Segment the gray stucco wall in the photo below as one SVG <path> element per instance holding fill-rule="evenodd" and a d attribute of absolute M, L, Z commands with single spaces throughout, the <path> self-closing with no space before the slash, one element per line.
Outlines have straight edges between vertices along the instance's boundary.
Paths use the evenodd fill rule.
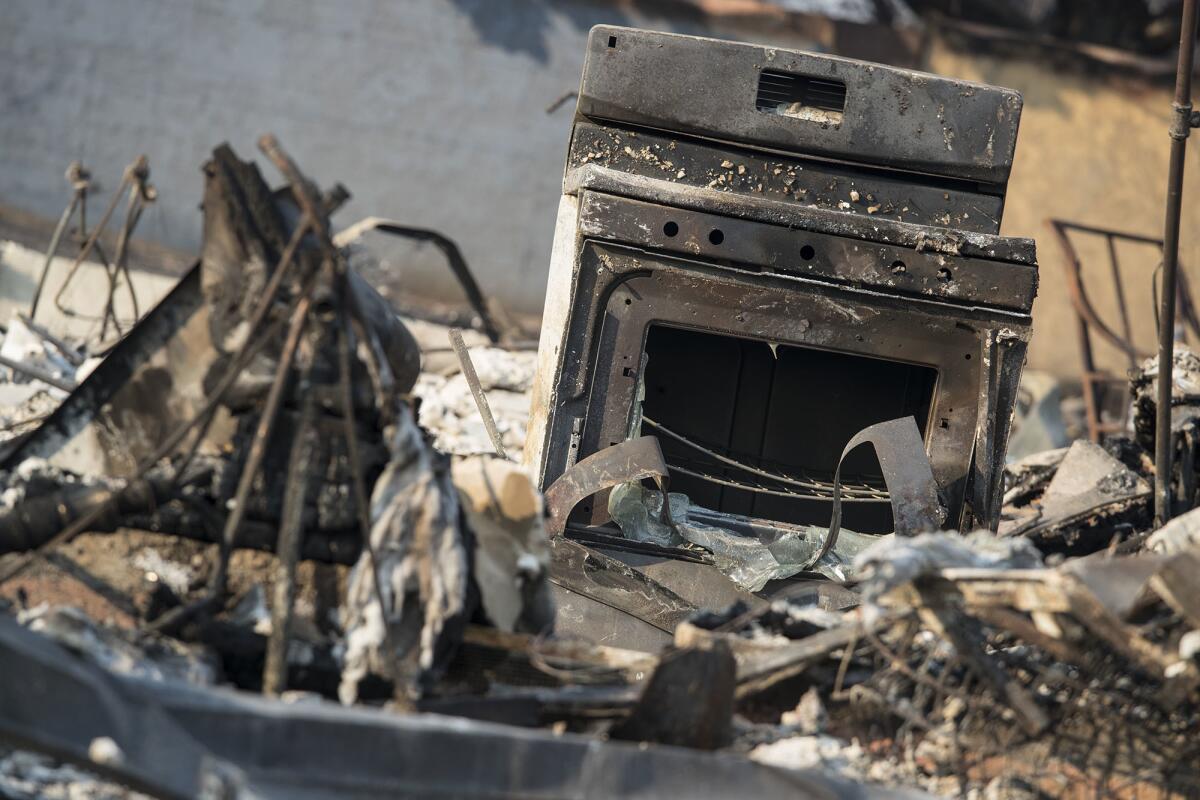
<path fill-rule="evenodd" d="M 0 203 L 57 217 L 70 193 L 61 174 L 70 160 L 80 158 L 104 187 L 115 187 L 124 164 L 146 152 L 161 199 L 142 221 L 140 235 L 176 248 L 194 251 L 200 239 L 200 166 L 215 145 L 228 140 L 241 157 L 256 157 L 273 181 L 275 177 L 253 146 L 259 133 L 274 132 L 311 177 L 326 186 L 341 180 L 355 196 L 334 220 L 340 227 L 372 214 L 440 230 L 458 241 L 486 291 L 514 310 L 539 311 L 544 286 L 572 104 L 547 115 L 548 104 L 577 86 L 588 27 L 600 21 L 731 37 L 738 31 L 710 29 L 701 17 L 645 9 L 647 4 L 531 0 L 5 0 L 0 39 Z M 432 251 L 389 244 L 384 254 L 400 280 L 427 294 L 455 297 L 452 283 Z M 107 192 L 93 200 L 96 215 Z"/>

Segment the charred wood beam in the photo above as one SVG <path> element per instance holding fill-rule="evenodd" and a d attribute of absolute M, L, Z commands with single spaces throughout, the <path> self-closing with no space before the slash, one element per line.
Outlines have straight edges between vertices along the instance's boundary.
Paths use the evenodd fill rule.
<path fill-rule="evenodd" d="M 721 639 L 706 639 L 689 648 L 671 648 L 664 654 L 630 715 L 609 733 L 612 739 L 655 742 L 712 751 L 728 745 L 732 738 L 732 720 L 736 679 L 736 663 L 729 645 Z"/>
<path fill-rule="evenodd" d="M 277 696 L 287 689 L 287 654 L 296 590 L 296 571 L 305 530 L 303 517 L 305 500 L 315 466 L 315 457 L 319 446 L 315 424 L 316 408 L 315 401 L 310 391 L 311 370 L 306 370 L 299 389 L 306 393 L 301 414 L 301 422 L 292 445 L 289 461 L 281 521 L 277 540 L 276 553 L 278 557 L 271 611 L 272 629 L 269 639 L 263 677 L 263 689 L 265 693 Z"/>
<path fill-rule="evenodd" d="M 116 488 L 99 485 L 91 486 L 71 486 L 26 500 L 0 515 L 0 553 L 22 552 L 37 549 L 53 539 L 61 530 L 86 517 L 93 516 L 96 530 L 115 530 L 120 524 L 122 515 L 148 510 L 168 501 L 174 496 L 169 480 L 160 477 L 150 480 L 136 480 Z"/>
<path fill-rule="evenodd" d="M 137 481 L 117 489 L 98 486 L 72 486 L 29 499 L 14 508 L 0 514 L 0 553 L 27 552 L 45 546 L 61 530 L 91 515 L 96 515 L 87 527 L 89 533 L 112 533 L 121 528 L 139 529 L 214 544 L 219 541 L 205 520 L 221 516 L 216 508 L 197 498 L 180 501 L 174 488 L 169 487 L 169 478 Z M 301 559 L 348 565 L 356 561 L 362 547 L 357 529 L 343 530 L 309 530 L 303 538 L 300 553 Z M 245 520 L 235 544 L 236 548 L 274 552 L 278 525 L 260 520 Z"/>

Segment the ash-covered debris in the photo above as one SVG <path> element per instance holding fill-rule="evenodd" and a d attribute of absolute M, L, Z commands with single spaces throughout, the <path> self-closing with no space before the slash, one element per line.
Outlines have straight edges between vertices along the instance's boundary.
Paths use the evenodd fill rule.
<path fill-rule="evenodd" d="M 1200 357 L 1186 345 L 1176 344 L 1173 354 L 1170 421 L 1172 460 L 1171 501 L 1178 510 L 1192 509 L 1200 500 L 1196 469 L 1197 460 L 1200 456 Z M 1132 403 L 1133 407 L 1132 426 L 1138 444 L 1149 453 L 1154 454 L 1156 433 L 1155 422 L 1157 409 L 1158 365 L 1157 357 L 1146 360 L 1134 374 L 1131 383 Z"/>
<path fill-rule="evenodd" d="M 1173 354 L 1172 389 L 1172 432 L 1180 433 L 1194 424 L 1194 420 L 1200 413 L 1197 408 L 1200 403 L 1200 356 L 1186 346 L 1177 345 Z M 1132 379 L 1131 386 L 1134 406 L 1133 427 L 1140 444 L 1149 449 L 1153 446 L 1154 426 L 1159 368 L 1157 357 L 1145 361 Z"/>
<path fill-rule="evenodd" d="M 6 322 L 0 348 L 0 446 L 19 438 L 48 417 L 69 393 L 85 378 L 101 359 L 88 356 L 85 342 L 71 343 L 30 320 L 25 314 L 18 312 Z"/>
<path fill-rule="evenodd" d="M 151 796 L 130 789 L 113 780 L 108 780 L 86 770 L 56 761 L 46 755 L 20 750 L 0 750 L 0 794 L 12 800 L 150 800 Z"/>
<path fill-rule="evenodd" d="M 204 167 L 204 244 L 196 267 L 95 365 L 86 351 L 20 319 L 9 327 L 10 389 L 54 401 L 0 456 L 0 735 L 23 748 L 0 755 L 0 789 L 15 796 L 126 797 L 125 787 L 165 796 L 757 797 L 1033 797 L 1200 794 L 1200 615 L 1194 355 L 1177 351 L 1175 520 L 1156 530 L 1151 518 L 1153 366 L 1133 378 L 1134 434 L 1067 443 L 1054 384 L 1035 381 L 1025 403 L 1018 396 L 1036 275 L 1030 243 L 999 238 L 998 215 L 1012 150 L 908 151 L 878 138 L 858 181 L 882 164 L 898 167 L 887 191 L 996 207 L 988 263 L 975 264 L 979 234 L 915 212 L 902 242 L 842 211 L 805 209 L 788 228 L 763 220 L 752 190 L 732 184 L 722 206 L 611 169 L 567 190 L 563 220 L 540 355 L 507 335 L 448 237 L 374 217 L 335 235 L 329 219 L 348 193 L 319 190 L 269 135 L 259 145 L 285 183 L 273 190 L 257 166 L 222 145 Z M 404 320 L 356 270 L 347 247 L 368 229 L 415 237 L 443 248 L 473 310 L 474 330 Z M 583 112 L 624 85 L 594 69 L 583 84 L 573 152 L 599 127 L 632 141 L 655 119 Z M 844 64 L 855 91 L 908 73 Z M 648 34 L 653 52 L 732 45 Z M 726 144 L 689 141 L 681 130 L 677 158 L 708 159 Z M 1021 456 L 1005 467 L 1008 420 L 1021 407 Z M 799 282 L 775 269 L 802 247 L 812 267 Z M 635 31 L 598 29 L 594 48 L 610 61 L 608 37 L 636 44 Z M 923 76 L 920 93 L 960 92 L 961 84 Z M 1015 108 L 1012 93 L 973 86 L 994 107 Z M 843 273 L 822 274 L 833 254 L 857 254 Z M 100 787 L 89 768 L 121 785 Z M 1015 118 L 998 132 L 1015 142 Z"/>
<path fill-rule="evenodd" d="M 1074 443 L 1062 457 L 1036 503 L 1025 504 L 1029 512 L 1024 520 L 1003 528 L 1004 534 L 1024 536 L 1035 542 L 1043 542 L 1048 550 L 1086 554 L 1109 544 L 1113 531 L 1143 529 L 1148 525 L 1150 483 L 1100 446 L 1089 441 L 1081 440 Z"/>
<path fill-rule="evenodd" d="M 419 377 L 412 393 L 420 399 L 419 423 L 434 435 L 434 444 L 444 452 L 462 456 L 493 452 L 488 433 L 473 398 L 470 386 L 457 360 L 441 358 L 436 361 L 432 361 Z M 525 442 L 531 389 L 536 363 L 536 353 L 489 346 L 479 346 L 470 348 L 471 358 L 506 450 L 519 453 Z M 442 347 L 446 347 L 445 329 L 440 329 Z"/>
<path fill-rule="evenodd" d="M 55 641 L 71 652 L 111 671 L 153 680 L 183 682 L 198 685 L 214 685 L 218 668 L 211 653 L 202 648 L 190 647 L 170 637 L 135 636 L 123 629 L 98 625 L 77 608 L 67 606 L 51 608 L 44 604 L 18 612 L 17 621 L 29 629 Z"/>
<path fill-rule="evenodd" d="M 285 698 L 303 696 L 363 705 L 390 704 L 389 714 L 425 711 L 637 740 L 699 745 L 694 726 L 704 721 L 707 747 L 728 746 L 733 699 L 730 655 L 705 681 L 724 681 L 726 706 L 683 714 L 710 657 L 685 646 L 671 658 L 555 637 L 551 575 L 561 561 L 545 536 L 542 494 L 523 467 L 492 455 L 469 387 L 461 384 L 464 362 L 441 360 L 446 345 L 433 346 L 424 373 L 416 339 L 353 272 L 327 236 L 331 198 L 317 194 L 273 139 L 262 145 L 290 185 L 272 193 L 254 165 L 219 147 L 205 169 L 205 244 L 199 265 L 72 392 L 31 434 L 14 443 L 5 462 L 5 505 L 0 517 L 0 587 L 26 631 L 8 631 L 0 665 L 50 658 L 44 697 L 11 697 L 0 732 L 85 764 L 98 727 L 119 757 L 102 765 L 127 785 L 159 789 L 223 785 L 234 794 L 270 785 L 240 753 L 206 751 L 200 771 L 176 765 L 168 775 L 143 746 L 145 736 L 171 743 L 180 707 L 152 712 L 154 721 L 114 722 L 155 706 L 153 683 L 190 688 L 194 703 L 220 702 L 206 687 L 226 686 Z M 529 350 L 473 346 L 470 363 L 494 409 L 505 446 L 520 449 L 535 358 Z M 70 707 L 68 686 L 88 675 L 119 688 L 76 728 L 56 724 Z M 729 769 L 770 786 L 776 779 L 749 763 L 713 760 L 715 797 Z M 74 796 L 91 796 L 86 774 L 63 768 L 35 793 L 61 777 Z M 527 785 L 544 785 L 548 765 L 529 770 Z M 29 771 L 14 761 L 12 774 L 32 787 Z M 349 715 L 337 724 L 371 726 L 370 718 Z M 453 733 L 464 747 L 477 729 L 467 726 Z M 168 746 L 172 758 L 184 758 L 194 744 Z"/>
<path fill-rule="evenodd" d="M 985 532 L 964 538 L 951 534 L 924 535 L 903 543 L 903 553 L 886 543 L 860 556 L 862 607 L 820 615 L 819 623 L 800 626 L 766 610 L 693 620 L 729 643 L 738 660 L 739 695 L 749 708 L 775 722 L 772 741 L 756 745 L 753 756 L 774 763 L 788 758 L 833 769 L 844 775 L 917 785 L 937 794 L 978 796 L 996 781 L 1016 781 L 1048 796 L 1083 791 L 1105 795 L 1127 787 L 1187 796 L 1200 786 L 1188 733 L 1200 720 L 1200 680 L 1193 643 L 1197 619 L 1188 617 L 1170 586 L 1179 587 L 1178 563 L 1149 554 L 1073 560 L 1050 569 L 1027 541 L 997 538 Z M 761 665 L 773 661 L 791 683 L 778 683 Z M 786 697 L 801 699 L 794 711 L 774 705 Z"/>
<path fill-rule="evenodd" d="M 291 188 L 272 193 L 256 168 L 221 146 L 206 167 L 205 240 L 201 262 L 40 429 L 10 453 L 2 536 L 7 553 L 59 546 L 87 532 L 121 532 L 125 525 L 219 545 L 215 560 L 180 567 L 151 549 L 131 562 L 171 599 L 139 624 L 220 650 L 257 651 L 276 693 L 287 688 L 286 668 L 271 653 L 291 654 L 296 635 L 321 651 L 304 665 L 310 680 L 328 687 L 344 664 L 350 686 L 366 674 L 360 661 L 388 642 L 385 656 L 375 658 L 374 676 L 399 697 L 418 696 L 456 651 L 466 622 L 488 619 L 484 607 L 502 608 L 502 627 L 540 633 L 551 623 L 538 587 L 545 581 L 544 557 L 509 557 L 497 542 L 511 526 L 518 547 L 537 552 L 540 529 L 526 530 L 540 508 L 527 478 L 524 517 L 499 519 L 499 531 L 476 537 L 465 527 L 447 457 L 432 450 L 405 398 L 417 379 L 421 351 L 398 318 L 350 269 L 329 238 L 327 217 L 339 199 L 317 194 L 272 139 L 262 145 L 290 183 Z M 251 612 L 253 593 L 235 592 L 234 549 L 250 547 L 278 554 L 261 569 L 268 586 L 265 620 Z M 483 358 L 481 371 L 491 387 L 527 388 L 529 368 L 492 365 Z M 324 566 L 308 598 L 296 586 L 303 559 L 358 567 L 352 573 Z M 521 600 L 503 596 L 509 584 L 521 586 L 542 612 L 526 619 Z M 477 587 L 471 573 L 476 564 L 509 571 Z M 30 566 L 29 557 L 7 559 L 3 578 L 10 579 Z M 95 475 L 77 449 L 79 441 L 104 467 Z M 477 520 L 490 523 L 498 506 L 483 503 Z M 21 355 L 49 352 L 38 337 Z M 394 632 L 366 634 L 367 619 Z M 366 546 L 360 534 L 374 529 L 376 541 Z M 413 669 L 392 668 L 411 654 Z M 511 496 L 512 480 L 500 481 Z"/>

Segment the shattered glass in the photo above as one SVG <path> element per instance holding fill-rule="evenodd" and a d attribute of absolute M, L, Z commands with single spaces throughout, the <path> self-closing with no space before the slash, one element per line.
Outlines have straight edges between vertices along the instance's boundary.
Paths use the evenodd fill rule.
<path fill-rule="evenodd" d="M 811 567 L 807 567 L 822 545 L 828 529 L 817 526 L 791 525 L 714 511 L 695 505 L 682 493 L 670 493 L 670 510 L 675 529 L 661 521 L 662 494 L 636 483 L 628 483 L 615 488 L 610 495 L 609 513 L 627 538 L 665 547 L 688 543 L 702 548 L 712 555 L 715 566 L 741 588 L 751 592 L 761 591 L 769 581 L 792 577 L 808 569 L 839 581 L 846 581 L 856 556 L 874 543 L 892 536 L 867 535 L 843 529 L 834 548 Z"/>

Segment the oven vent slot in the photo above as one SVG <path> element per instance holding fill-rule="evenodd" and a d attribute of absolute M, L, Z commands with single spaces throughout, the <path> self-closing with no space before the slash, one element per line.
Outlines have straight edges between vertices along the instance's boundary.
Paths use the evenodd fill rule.
<path fill-rule="evenodd" d="M 833 125 L 841 124 L 846 100 L 846 87 L 843 82 L 832 79 L 767 70 L 763 70 L 760 74 L 755 107 L 760 111 Z"/>

